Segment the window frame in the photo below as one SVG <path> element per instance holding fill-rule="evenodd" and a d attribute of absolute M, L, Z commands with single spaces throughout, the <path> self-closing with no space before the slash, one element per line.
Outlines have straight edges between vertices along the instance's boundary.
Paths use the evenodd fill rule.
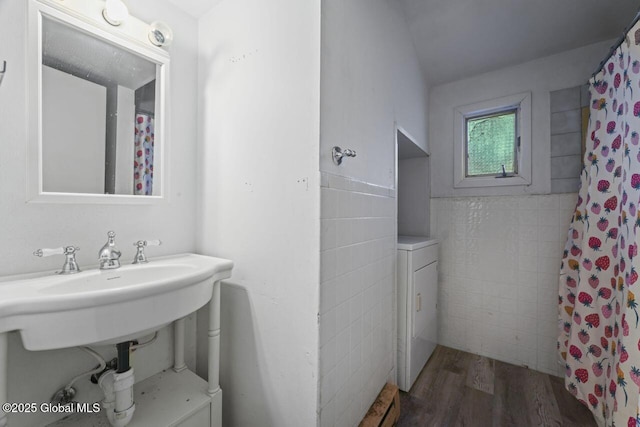
<path fill-rule="evenodd" d="M 513 114 L 515 117 L 514 129 L 515 133 L 514 139 L 512 142 L 512 156 L 514 164 L 514 172 L 506 172 L 511 175 L 517 175 L 518 171 L 519 147 L 519 123 L 520 109 L 518 108 L 509 107 L 502 110 L 496 111 L 486 114 L 481 114 L 465 116 L 464 134 L 465 158 L 464 156 L 465 172 L 465 178 L 484 177 L 489 176 L 494 177 L 500 173 L 499 171 L 492 173 L 469 175 L 469 122 L 474 120 L 485 119 L 490 119 L 496 117 L 504 116 Z"/>
<path fill-rule="evenodd" d="M 458 107 L 454 109 L 454 188 L 493 187 L 523 185 L 531 185 L 531 92 L 521 93 Z M 515 172 L 510 173 L 505 178 L 498 174 L 467 176 L 467 120 L 488 116 L 492 116 L 516 110 L 516 133 L 519 140 L 519 145 L 516 141 Z"/>

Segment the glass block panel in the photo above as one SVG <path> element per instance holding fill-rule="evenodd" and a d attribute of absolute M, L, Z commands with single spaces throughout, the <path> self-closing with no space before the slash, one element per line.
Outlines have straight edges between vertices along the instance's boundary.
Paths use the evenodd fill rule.
<path fill-rule="evenodd" d="M 516 173 L 516 129 L 517 111 L 513 110 L 497 114 L 466 119 L 467 145 L 467 153 L 466 176 L 496 175 L 502 172 L 503 164 L 507 173 Z"/>

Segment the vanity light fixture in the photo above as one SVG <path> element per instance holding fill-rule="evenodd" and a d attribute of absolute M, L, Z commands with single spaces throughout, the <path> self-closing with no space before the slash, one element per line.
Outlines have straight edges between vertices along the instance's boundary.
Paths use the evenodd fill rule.
<path fill-rule="evenodd" d="M 127 7 L 122 0 L 106 0 L 105 8 L 103 9 L 102 14 L 105 21 L 114 26 L 118 26 L 129 16 L 129 12 Z"/>
<path fill-rule="evenodd" d="M 159 21 L 154 21 L 150 26 L 148 37 L 151 43 L 156 46 L 163 47 L 168 47 L 171 43 L 173 39 L 173 33 L 170 27 L 166 23 Z"/>

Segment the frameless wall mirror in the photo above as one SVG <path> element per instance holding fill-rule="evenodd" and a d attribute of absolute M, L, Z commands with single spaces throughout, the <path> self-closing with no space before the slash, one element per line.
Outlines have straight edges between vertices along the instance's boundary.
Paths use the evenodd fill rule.
<path fill-rule="evenodd" d="M 167 139 L 165 133 L 165 105 L 169 57 L 165 51 L 153 45 L 141 35 L 148 26 L 131 16 L 123 26 L 112 28 L 102 18 L 101 12 L 104 2 L 97 0 L 77 0 L 81 10 L 72 9 L 74 0 L 30 0 L 31 61 L 29 71 L 33 92 L 31 96 L 31 139 L 29 153 L 29 201 L 112 203 L 147 203 L 162 200 L 166 192 L 166 175 Z"/>

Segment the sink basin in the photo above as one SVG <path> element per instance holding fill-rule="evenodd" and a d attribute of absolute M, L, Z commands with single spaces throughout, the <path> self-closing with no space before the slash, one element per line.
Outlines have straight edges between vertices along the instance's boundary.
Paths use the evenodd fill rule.
<path fill-rule="evenodd" d="M 212 299 L 213 282 L 231 277 L 232 261 L 194 254 L 186 254 L 156 259 L 147 264 L 125 265 L 115 270 L 88 270 L 74 275 L 32 274 L 0 279 L 0 332 L 18 331 L 27 350 L 45 350 L 99 343 L 123 341 L 158 329 L 195 311 Z"/>

